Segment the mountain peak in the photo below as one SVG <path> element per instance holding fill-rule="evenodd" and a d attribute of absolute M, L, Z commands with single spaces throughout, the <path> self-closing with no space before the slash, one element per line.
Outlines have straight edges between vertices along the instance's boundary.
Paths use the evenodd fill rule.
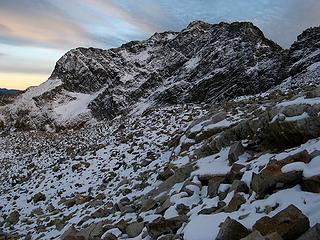
<path fill-rule="evenodd" d="M 39 91 L 27 91 L 26 96 L 21 102 L 26 101 L 23 107 L 31 105 L 30 109 L 39 113 L 41 121 L 45 118 L 50 118 L 47 122 L 60 125 L 75 124 L 78 120 L 85 121 L 93 118 L 98 120 L 114 118 L 118 115 L 144 111 L 150 107 L 156 106 L 192 103 L 212 103 L 226 101 L 236 97 L 264 92 L 278 84 L 291 75 L 295 76 L 317 61 L 317 56 L 307 57 L 314 51 L 315 47 L 309 48 L 310 44 L 317 46 L 314 39 L 310 38 L 293 45 L 291 51 L 285 51 L 278 45 L 265 37 L 262 31 L 251 22 L 240 22 L 212 24 L 201 21 L 193 21 L 182 32 L 170 32 L 156 33 L 148 39 L 140 41 L 132 41 L 117 48 L 106 50 L 94 48 L 78 48 L 71 50 L 58 60 L 48 83 L 41 86 Z M 71 116 L 65 116 L 62 111 L 56 112 L 52 106 L 70 107 L 77 106 L 77 111 Z M 307 31 L 316 36 L 319 29 L 315 28 Z M 302 67 L 300 59 L 309 60 Z M 18 111 L 15 107 L 13 111 L 6 111 L 13 115 Z M 33 118 L 27 121 L 38 123 Z M 16 117 L 8 116 L 8 120 Z"/>
<path fill-rule="evenodd" d="M 186 29 L 189 30 L 191 30 L 197 28 L 204 29 L 209 28 L 213 25 L 211 24 L 200 20 L 197 20 L 193 21 L 188 25 Z"/>

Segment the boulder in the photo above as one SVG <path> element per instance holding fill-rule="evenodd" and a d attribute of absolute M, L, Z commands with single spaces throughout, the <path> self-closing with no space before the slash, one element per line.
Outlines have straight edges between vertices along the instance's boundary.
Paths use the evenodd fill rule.
<path fill-rule="evenodd" d="M 245 150 L 241 142 L 237 142 L 233 144 L 232 144 L 229 151 L 228 158 L 230 164 L 231 166 L 234 162 L 238 161 L 239 155 L 240 157 L 243 153 L 244 155 Z"/>
<path fill-rule="evenodd" d="M 42 193 L 40 192 L 36 194 L 32 197 L 33 202 L 36 203 L 40 202 L 41 201 L 45 201 L 46 200 L 46 196 Z"/>
<path fill-rule="evenodd" d="M 246 237 L 250 232 L 247 228 L 240 223 L 235 220 L 229 217 L 221 224 L 219 232 L 216 238 L 216 240 L 239 240 L 242 238 Z"/>
<path fill-rule="evenodd" d="M 315 176 L 308 178 L 304 178 L 302 181 L 302 189 L 305 191 L 317 193 L 320 193 L 320 174 L 319 176 Z"/>
<path fill-rule="evenodd" d="M 229 172 L 226 176 L 226 181 L 231 183 L 235 180 L 240 180 L 242 177 L 244 173 L 242 171 L 243 168 L 245 168 L 245 165 L 240 164 L 236 163 L 233 163 L 231 168 Z"/>
<path fill-rule="evenodd" d="M 136 222 L 129 224 L 126 228 L 126 234 L 131 238 L 137 237 L 142 231 L 144 227 L 144 223 L 140 222 Z"/>
<path fill-rule="evenodd" d="M 291 187 L 297 184 L 301 183 L 303 177 L 301 171 L 292 171 L 284 174 L 281 170 L 283 166 L 295 162 L 300 162 L 309 163 L 311 159 L 309 154 L 306 150 L 293 155 L 288 157 L 282 160 L 276 161 L 270 161 L 266 167 L 266 168 L 262 170 L 259 174 L 253 174 L 251 184 L 251 188 L 257 193 L 258 197 L 263 198 L 265 195 L 273 193 L 275 190 L 280 189 Z"/>
<path fill-rule="evenodd" d="M 208 197 L 212 198 L 218 196 L 218 190 L 220 185 L 225 179 L 225 177 L 221 177 L 217 176 L 219 177 L 214 177 L 210 179 L 209 178 L 208 185 Z"/>
<path fill-rule="evenodd" d="M 67 231 L 63 233 L 60 237 L 61 240 L 77 240 L 76 233 L 77 235 L 77 231 L 74 226 L 71 226 Z"/>
<path fill-rule="evenodd" d="M 154 221 L 153 222 L 148 224 L 147 227 L 148 232 L 151 237 L 156 239 L 158 237 L 165 234 L 175 234 L 179 228 L 183 225 L 183 223 L 187 221 L 187 217 L 185 216 L 177 216 L 179 217 L 171 218 L 172 219 L 159 218 Z"/>
<path fill-rule="evenodd" d="M 290 205 L 285 209 L 280 212 L 271 218 L 267 216 L 260 219 L 254 224 L 253 229 L 259 231 L 262 235 L 266 235 L 271 233 L 276 232 L 285 240 L 290 240 L 295 239 L 301 235 L 308 230 L 310 225 L 309 220 L 298 208 L 293 205 Z"/>
<path fill-rule="evenodd" d="M 118 240 L 118 239 L 115 235 L 111 233 L 108 233 L 104 235 L 102 239 L 103 240 Z"/>
<path fill-rule="evenodd" d="M 9 225 L 14 225 L 18 223 L 20 218 L 20 213 L 18 211 L 14 211 L 12 212 L 11 212 L 5 220 Z"/>
<path fill-rule="evenodd" d="M 146 212 L 157 207 L 158 204 L 157 203 L 154 199 L 150 198 L 141 203 L 142 206 L 140 211 L 142 212 Z"/>
<path fill-rule="evenodd" d="M 320 240 L 320 223 L 319 223 L 315 225 L 306 232 L 296 240 Z"/>
<path fill-rule="evenodd" d="M 174 175 L 174 170 L 173 170 L 170 168 L 165 168 L 164 171 L 160 172 L 157 177 L 158 180 L 164 181 L 168 179 L 170 177 Z"/>
<path fill-rule="evenodd" d="M 105 233 L 106 229 L 104 229 L 104 222 L 100 222 L 98 223 L 94 223 L 87 227 L 88 228 L 83 229 L 76 234 L 77 239 L 90 240 L 94 240 L 101 239 L 101 236 Z"/>
<path fill-rule="evenodd" d="M 240 192 L 248 194 L 250 190 L 246 183 L 242 181 L 238 180 L 234 180 L 229 190 L 229 192 L 235 191 L 233 192 L 237 193 Z"/>
<path fill-rule="evenodd" d="M 246 199 L 241 195 L 239 194 L 235 194 L 232 199 L 228 205 L 224 210 L 225 212 L 229 213 L 237 211 L 240 208 L 242 204 L 246 203 Z"/>

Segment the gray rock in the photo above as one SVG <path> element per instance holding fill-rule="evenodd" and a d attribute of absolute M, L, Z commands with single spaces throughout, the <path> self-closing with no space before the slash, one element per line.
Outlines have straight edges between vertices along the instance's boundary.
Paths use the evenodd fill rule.
<path fill-rule="evenodd" d="M 246 199 L 241 195 L 239 194 L 235 194 L 228 205 L 224 210 L 225 212 L 229 213 L 237 211 L 241 206 L 242 204 L 246 203 Z"/>
<path fill-rule="evenodd" d="M 9 224 L 10 225 L 14 225 L 18 223 L 20 218 L 20 213 L 18 211 L 14 211 L 12 212 L 11 212 L 5 220 L 5 222 Z"/>
<path fill-rule="evenodd" d="M 244 237 L 248 235 L 250 232 L 249 230 L 240 223 L 235 220 L 229 217 L 221 224 L 220 229 L 220 230 L 216 238 L 216 240 L 239 240 Z"/>
<path fill-rule="evenodd" d="M 276 232 L 285 240 L 291 240 L 296 238 L 304 233 L 308 230 L 310 226 L 309 219 L 297 208 L 292 204 L 285 209 L 280 212 L 271 218 L 266 216 L 259 220 L 254 224 L 253 229 L 259 231 L 261 234 L 266 235 L 271 233 Z"/>
<path fill-rule="evenodd" d="M 235 191 L 235 193 L 241 192 L 244 193 L 248 194 L 250 190 L 249 189 L 249 188 L 245 182 L 238 180 L 234 180 L 229 190 L 229 192 Z"/>
<path fill-rule="evenodd" d="M 267 194 L 271 193 L 278 188 L 284 188 L 293 186 L 301 182 L 303 177 L 301 171 L 295 171 L 284 173 L 281 170 L 281 168 L 286 165 L 295 162 L 303 162 L 307 163 L 311 161 L 310 156 L 306 150 L 296 154 L 288 157 L 280 161 L 270 161 L 266 168 L 262 170 L 259 174 L 253 174 L 251 184 L 251 188 L 257 193 L 259 197 L 263 197 Z"/>
<path fill-rule="evenodd" d="M 313 177 L 307 178 L 303 178 L 302 183 L 302 189 L 305 191 L 317 193 L 320 193 L 320 176 L 315 176 Z"/>
<path fill-rule="evenodd" d="M 42 201 L 45 201 L 46 200 L 46 196 L 42 193 L 40 192 L 36 194 L 35 194 L 32 199 L 35 203 Z"/>
<path fill-rule="evenodd" d="M 177 217 L 169 219 L 161 218 L 157 219 L 151 223 L 150 222 L 147 226 L 147 229 L 149 234 L 152 238 L 156 238 L 162 235 L 167 234 L 175 234 L 177 230 L 181 227 L 183 223 L 187 221 L 187 217 L 185 216 L 180 216 L 178 217 Z"/>
<path fill-rule="evenodd" d="M 140 210 L 141 212 L 145 212 L 155 208 L 157 207 L 157 202 L 154 200 L 150 198 L 151 199 L 148 199 L 141 204 L 142 206 Z"/>
<path fill-rule="evenodd" d="M 215 177 L 211 178 L 208 182 L 208 197 L 212 198 L 218 196 L 218 190 L 220 185 L 225 179 L 225 177 Z"/>
<path fill-rule="evenodd" d="M 140 222 L 137 222 L 129 224 L 126 228 L 126 234 L 131 238 L 137 237 L 142 231 L 144 227 L 144 223 Z"/>
<path fill-rule="evenodd" d="M 241 142 L 237 142 L 233 144 L 232 144 L 229 151 L 228 158 L 230 165 L 231 165 L 238 160 L 239 156 L 242 156 L 240 155 L 244 154 L 245 150 Z"/>

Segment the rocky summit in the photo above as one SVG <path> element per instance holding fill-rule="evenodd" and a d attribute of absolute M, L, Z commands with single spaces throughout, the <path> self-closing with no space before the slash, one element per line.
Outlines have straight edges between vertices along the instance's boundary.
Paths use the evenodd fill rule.
<path fill-rule="evenodd" d="M 119 239 L 152 240 L 209 240 L 213 239 L 226 240 L 305 240 L 320 239 L 320 26 L 305 30 L 289 49 L 284 49 L 264 36 L 261 30 L 251 23 L 243 22 L 211 24 L 196 20 L 180 32 L 156 33 L 147 40 L 130 42 L 113 49 L 78 48 L 67 52 L 57 63 L 48 81 L 18 94 L 10 95 L 9 101 L 1 101 L 0 108 L 0 239 L 17 239 L 108 240 Z"/>

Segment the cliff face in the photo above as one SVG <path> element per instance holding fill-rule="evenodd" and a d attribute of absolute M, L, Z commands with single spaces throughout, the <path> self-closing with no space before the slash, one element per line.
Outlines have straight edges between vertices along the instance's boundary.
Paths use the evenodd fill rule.
<path fill-rule="evenodd" d="M 98 118 L 112 118 L 126 108 L 142 100 L 146 100 L 150 103 L 161 104 L 171 104 L 193 102 L 212 102 L 265 91 L 279 82 L 285 77 L 286 73 L 282 63 L 283 59 L 282 50 L 279 46 L 264 37 L 263 33 L 256 27 L 250 23 L 234 23 L 230 24 L 224 23 L 213 25 L 202 22 L 193 22 L 180 33 L 164 33 L 156 34 L 146 41 L 128 43 L 119 48 L 106 51 L 97 49 L 77 49 L 69 52 L 59 60 L 51 77 L 61 79 L 66 90 L 78 92 L 90 93 L 102 90 L 99 95 L 89 106 Z"/>

